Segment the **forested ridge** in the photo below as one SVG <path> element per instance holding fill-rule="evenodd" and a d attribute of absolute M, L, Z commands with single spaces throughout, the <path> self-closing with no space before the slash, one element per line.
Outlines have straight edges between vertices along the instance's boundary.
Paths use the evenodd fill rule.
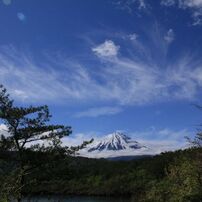
<path fill-rule="evenodd" d="M 152 157 L 137 160 L 127 161 L 111 161 L 104 159 L 90 159 L 79 157 L 60 156 L 58 153 L 52 154 L 54 153 L 29 152 L 28 156 L 31 164 L 37 166 L 34 172 L 26 177 L 25 181 L 29 183 L 23 187 L 23 195 L 71 194 L 78 195 L 92 195 L 117 196 L 122 195 L 130 197 L 135 201 L 202 201 L 202 149 L 198 148 L 193 148 L 182 151 L 182 150 L 174 152 L 168 152 Z M 15 162 L 11 160 L 15 153 L 9 152 L 9 153 L 1 155 L 0 168 L 0 172 L 1 190 L 5 189 L 5 186 L 13 177 L 12 171 L 15 170 Z M 37 163 L 42 161 L 51 162 L 51 164 L 42 163 L 38 168 Z"/>

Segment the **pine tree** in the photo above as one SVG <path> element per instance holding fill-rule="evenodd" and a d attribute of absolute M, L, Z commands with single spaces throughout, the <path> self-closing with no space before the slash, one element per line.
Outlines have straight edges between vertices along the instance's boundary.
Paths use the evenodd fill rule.
<path fill-rule="evenodd" d="M 191 138 L 187 136 L 185 137 L 187 140 L 191 145 L 191 146 L 201 148 L 202 146 L 202 131 L 200 127 L 198 130 L 198 131 L 193 139 L 191 139 Z M 202 106 L 198 105 L 193 105 L 200 110 L 202 110 Z M 200 125 L 201 127 L 201 124 Z"/>
<path fill-rule="evenodd" d="M 20 107 L 14 106 L 13 100 L 11 100 L 9 95 L 3 85 L 0 85 L 0 118 L 4 123 L 7 127 L 9 136 L 1 135 L 0 142 L 0 151 L 7 151 L 15 153 L 17 159 L 18 165 L 14 172 L 15 174 L 12 180 L 10 181 L 15 181 L 16 187 L 13 183 L 10 187 L 15 187 L 11 190 L 16 195 L 15 197 L 18 202 L 22 201 L 22 191 L 25 184 L 25 176 L 28 175 L 30 170 L 32 170 L 32 165 L 27 163 L 26 155 L 30 148 L 38 149 L 40 148 L 40 144 L 37 144 L 36 143 L 46 140 L 52 141 L 53 143 L 51 148 L 60 149 L 60 151 L 64 151 L 59 143 L 61 143 L 60 139 L 71 134 L 71 127 L 67 127 L 62 125 L 56 125 L 48 124 L 51 117 L 48 107 L 46 105 L 37 107 L 29 106 L 31 107 Z M 35 146 L 30 147 L 30 144 L 36 144 Z M 44 149 L 44 145 L 41 147 Z"/>

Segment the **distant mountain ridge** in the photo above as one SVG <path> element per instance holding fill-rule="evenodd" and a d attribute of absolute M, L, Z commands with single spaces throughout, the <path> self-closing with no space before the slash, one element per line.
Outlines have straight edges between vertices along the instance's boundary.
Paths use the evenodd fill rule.
<path fill-rule="evenodd" d="M 107 158 L 125 156 L 131 156 L 150 155 L 151 153 L 151 149 L 145 146 L 134 140 L 122 132 L 118 131 L 114 132 L 114 133 L 107 135 L 100 139 L 95 141 L 87 146 L 87 147 L 83 149 L 79 152 L 79 156 L 82 156 L 92 158 Z"/>

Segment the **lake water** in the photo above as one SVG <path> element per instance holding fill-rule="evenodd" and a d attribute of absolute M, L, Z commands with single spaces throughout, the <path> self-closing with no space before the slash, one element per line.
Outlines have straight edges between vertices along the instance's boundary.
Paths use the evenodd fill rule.
<path fill-rule="evenodd" d="M 122 198 L 104 197 L 90 197 L 76 196 L 62 197 L 56 196 L 54 197 L 33 197 L 28 199 L 24 199 L 23 202 L 130 202 L 130 199 L 126 198 Z"/>

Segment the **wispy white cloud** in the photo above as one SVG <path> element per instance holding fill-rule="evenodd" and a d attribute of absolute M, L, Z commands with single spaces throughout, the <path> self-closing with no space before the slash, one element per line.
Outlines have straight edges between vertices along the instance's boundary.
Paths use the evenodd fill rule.
<path fill-rule="evenodd" d="M 0 124 L 0 136 L 3 135 L 6 137 L 9 136 L 8 129 L 6 125 L 4 124 Z"/>
<path fill-rule="evenodd" d="M 8 89 L 13 98 L 24 102 L 47 103 L 51 102 L 56 104 L 62 103 L 75 105 L 77 103 L 94 103 L 91 110 L 87 108 L 87 112 L 93 116 L 108 114 L 112 114 L 119 111 L 119 107 L 131 105 L 135 106 L 140 105 L 145 105 L 162 102 L 181 100 L 195 101 L 200 94 L 202 86 L 202 61 L 187 53 L 186 55 L 178 57 L 174 62 L 167 59 L 167 54 L 171 42 L 174 38 L 173 29 L 169 29 L 165 38 L 165 29 L 161 29 L 155 23 L 151 28 L 149 33 L 143 33 L 149 43 L 145 44 L 141 37 L 137 37 L 135 33 L 130 36 L 137 39 L 131 41 L 125 40 L 120 41 L 127 44 L 127 50 L 130 50 L 130 55 L 125 56 L 118 50 L 121 48 L 125 51 L 123 44 L 118 44 L 118 38 L 116 44 L 111 40 L 106 40 L 101 44 L 95 45 L 91 43 L 89 45 L 91 51 L 88 57 L 92 58 L 93 53 L 100 57 L 93 57 L 97 66 L 78 60 L 70 59 L 63 53 L 40 55 L 40 60 L 36 61 L 28 51 L 24 51 L 11 46 L 0 47 L 0 80 Z M 115 111 L 105 106 L 111 106 L 113 102 Z M 129 33 L 124 36 L 128 39 Z M 96 106 L 100 106 L 99 110 Z"/>
<path fill-rule="evenodd" d="M 18 19 L 23 22 L 26 21 L 26 17 L 24 13 L 20 12 L 18 12 L 17 15 Z"/>
<path fill-rule="evenodd" d="M 191 137 L 192 135 L 192 133 L 186 129 L 178 130 L 172 130 L 168 128 L 159 129 L 159 130 L 152 128 L 151 130 L 143 131 L 138 131 L 131 133 L 131 136 L 136 137 L 137 141 L 141 142 L 149 147 L 154 148 L 155 148 L 156 153 L 159 153 L 167 151 L 173 151 L 179 149 L 185 148 L 189 146 L 190 146 L 185 137 L 187 136 Z"/>
<path fill-rule="evenodd" d="M 139 37 L 139 35 L 138 34 L 134 32 L 134 33 L 127 34 L 123 33 L 121 33 L 117 34 L 119 38 L 120 38 L 124 40 L 129 40 L 133 42 L 137 41 Z"/>
<path fill-rule="evenodd" d="M 92 139 L 93 138 L 99 138 L 100 133 L 96 132 L 89 132 L 85 134 L 84 133 L 80 133 L 72 134 L 69 136 L 62 138 L 62 144 L 68 146 L 74 146 L 79 145 L 83 143 L 83 141 L 88 141 Z M 0 124 L 0 136 L 3 135 L 6 137 L 10 136 L 10 134 L 8 132 L 7 126 L 4 124 Z M 37 143 L 48 145 L 50 142 L 50 140 L 46 140 L 42 141 L 37 141 L 30 144 L 31 143 L 26 144 L 28 147 L 34 144 L 39 144 Z"/>
<path fill-rule="evenodd" d="M 118 107 L 114 107 L 104 106 L 106 107 L 90 108 L 84 111 L 76 113 L 75 116 L 75 117 L 79 118 L 84 117 L 96 117 L 106 115 L 114 115 L 121 112 L 122 110 L 122 108 Z"/>
<path fill-rule="evenodd" d="M 190 9 L 192 13 L 193 23 L 193 25 L 202 25 L 202 0 L 179 0 L 179 7 L 185 9 Z"/>
<path fill-rule="evenodd" d="M 179 6 L 183 8 L 188 8 L 186 7 L 195 8 L 201 8 L 202 6 L 202 0 L 178 0 L 179 2 Z"/>
<path fill-rule="evenodd" d="M 138 131 L 132 132 L 131 131 L 130 136 L 136 139 L 137 141 L 142 143 L 142 144 L 155 149 L 156 153 L 159 153 L 167 151 L 172 151 L 190 146 L 187 141 L 185 137 L 187 136 L 191 137 L 192 135 L 192 133 L 186 129 L 177 130 L 173 130 L 168 128 L 156 129 L 154 126 L 153 128 L 143 131 Z"/>
<path fill-rule="evenodd" d="M 145 9 L 146 8 L 146 4 L 145 0 L 139 0 L 139 9 Z"/>
<path fill-rule="evenodd" d="M 199 94 L 202 87 L 202 65 L 201 61 L 189 56 L 184 56 L 162 68 L 160 64 L 157 65 L 152 56 L 153 52 L 137 39 L 132 43 L 131 51 L 138 53 L 145 59 L 143 60 L 136 56 L 128 58 L 124 57 L 120 54 L 115 57 L 101 57 L 97 58 L 105 63 L 97 64 L 96 69 L 77 61 L 70 60 L 66 57 L 61 55 L 59 57 L 55 56 L 43 57 L 42 62 L 38 63 L 28 54 L 11 46 L 0 48 L 0 80 L 8 89 L 13 98 L 25 102 L 48 102 L 72 104 L 76 102 L 97 102 L 106 106 L 108 102 L 113 102 L 116 107 L 122 105 L 140 105 L 176 100 L 195 100 Z M 165 41 L 162 36 L 155 39 L 155 33 L 151 40 L 154 40 L 154 47 L 162 54 L 162 50 L 165 46 Z M 155 44 L 161 41 L 163 45 Z M 99 113 L 103 113 L 105 107 Z"/>
<path fill-rule="evenodd" d="M 111 40 L 106 40 L 104 43 L 100 44 L 97 46 L 92 48 L 92 50 L 97 56 L 104 57 L 112 57 L 117 56 L 118 52 L 120 47 L 118 45 L 114 45 L 116 44 Z"/>
<path fill-rule="evenodd" d="M 2 0 L 3 4 L 8 6 L 9 5 L 12 3 L 11 0 Z"/>
<path fill-rule="evenodd" d="M 18 50 L 11 46 L 6 47 L 0 47 L 0 78 L 1 82 L 7 87 L 10 93 L 15 99 L 19 100 L 23 100 L 29 102 L 43 102 L 47 101 L 62 102 L 70 100 L 71 103 L 72 100 L 91 99 L 97 93 L 100 91 L 102 97 L 105 91 L 103 87 L 97 84 L 95 80 L 91 77 L 89 72 L 82 66 L 76 62 L 72 62 L 64 57 L 58 57 L 54 56 L 54 60 L 50 55 L 51 61 L 49 58 L 43 57 L 44 58 L 39 65 L 29 54 L 22 51 Z M 98 94 L 96 99 L 100 99 L 99 98 Z M 104 91 L 103 94 L 101 92 Z"/>
<path fill-rule="evenodd" d="M 178 5 L 181 8 L 193 8 L 200 9 L 202 6 L 202 0 L 161 0 L 161 5 L 168 6 Z"/>
<path fill-rule="evenodd" d="M 99 133 L 95 132 L 89 132 L 87 133 L 79 133 L 73 134 L 67 137 L 64 137 L 62 140 L 62 144 L 66 146 L 75 146 L 80 145 L 85 141 L 90 141 L 91 139 L 95 139 L 99 138 Z"/>
<path fill-rule="evenodd" d="M 162 0 L 161 3 L 161 5 L 169 7 L 172 6 L 177 5 L 178 7 L 178 8 L 182 9 L 186 9 L 190 11 L 193 19 L 193 21 L 192 25 L 201 25 L 202 23 L 202 0 Z"/>
<path fill-rule="evenodd" d="M 143 10 L 147 9 L 148 5 L 147 7 L 147 4 L 145 0 L 123 0 L 125 1 L 120 0 L 118 1 L 113 1 L 113 3 L 117 9 L 125 10 L 130 13 L 134 12 L 132 11 L 135 10 Z"/>
<path fill-rule="evenodd" d="M 129 34 L 128 37 L 129 39 L 133 41 L 133 40 L 137 40 L 138 36 L 138 34 L 134 33 L 133 34 Z"/>
<path fill-rule="evenodd" d="M 156 129 L 155 127 L 150 127 L 152 128 L 142 131 L 135 131 L 130 133 L 130 136 L 140 140 L 141 139 L 145 139 L 149 141 L 149 139 L 152 139 L 152 141 L 165 141 L 163 140 L 171 141 L 182 142 L 186 142 L 185 136 L 191 136 L 191 132 L 186 129 L 177 130 L 173 130 L 169 128 Z"/>
<path fill-rule="evenodd" d="M 174 41 L 175 35 L 173 29 L 169 29 L 164 37 L 165 41 L 168 43 L 172 43 Z"/>
<path fill-rule="evenodd" d="M 175 0 L 161 0 L 161 5 L 166 6 L 171 6 L 175 5 L 176 1 L 175 3 Z"/>
<path fill-rule="evenodd" d="M 201 9 L 193 12 L 192 16 L 194 20 L 193 25 L 202 25 L 202 7 Z"/>

